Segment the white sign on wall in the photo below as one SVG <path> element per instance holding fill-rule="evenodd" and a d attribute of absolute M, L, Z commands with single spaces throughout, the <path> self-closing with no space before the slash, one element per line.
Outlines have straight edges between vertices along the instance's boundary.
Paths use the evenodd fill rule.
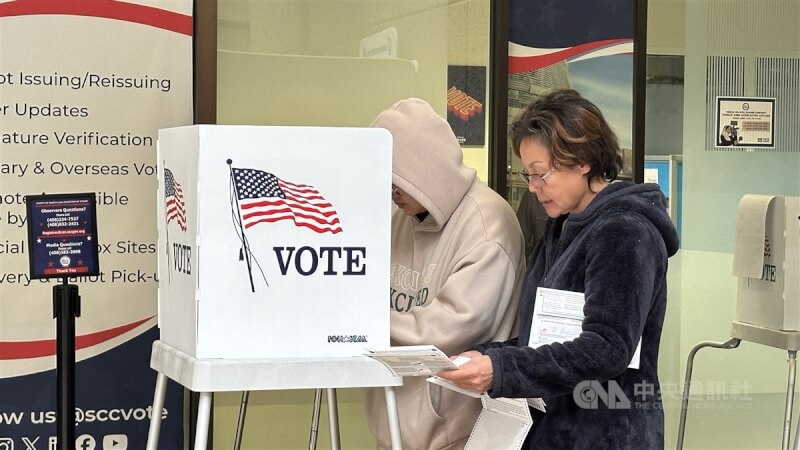
<path fill-rule="evenodd" d="M 736 146 L 751 147 L 775 148 L 774 138 L 775 134 L 774 124 L 775 98 L 751 98 L 729 97 L 717 97 L 716 147 Z"/>
<path fill-rule="evenodd" d="M 367 58 L 397 58 L 398 36 L 396 28 L 390 27 L 379 32 L 366 37 L 360 41 L 360 56 Z"/>

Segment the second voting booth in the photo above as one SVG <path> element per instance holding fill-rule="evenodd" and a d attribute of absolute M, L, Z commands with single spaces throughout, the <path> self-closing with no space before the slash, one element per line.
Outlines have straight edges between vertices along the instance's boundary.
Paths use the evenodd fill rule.
<path fill-rule="evenodd" d="M 159 372 L 153 411 L 160 411 L 167 375 L 200 395 L 196 448 L 205 448 L 211 392 L 313 388 L 329 388 L 329 409 L 333 388 L 383 386 L 386 392 L 393 438 L 401 448 L 392 387 L 403 383 L 379 363 L 363 356 L 366 347 L 389 347 L 389 309 L 386 304 L 389 275 L 391 196 L 391 134 L 383 129 L 199 125 L 160 130 L 158 148 L 159 183 L 157 197 L 158 208 L 159 324 L 162 339 L 155 343 L 150 365 Z M 154 413 L 147 448 L 157 448 L 160 414 Z M 338 433 L 335 411 L 330 411 L 331 431 Z"/>
<path fill-rule="evenodd" d="M 731 339 L 725 342 L 702 342 L 693 347 L 688 356 L 678 435 L 677 449 L 682 449 L 684 437 L 694 356 L 701 349 L 707 347 L 727 349 L 737 348 L 743 340 L 788 351 L 789 369 L 783 427 L 782 449 L 789 449 L 796 373 L 796 356 L 800 346 L 800 262 L 800 197 L 747 194 L 741 198 L 736 214 L 735 244 L 732 274 L 737 282 L 736 317 L 731 326 Z M 794 449 L 800 450 L 800 425 L 795 430 Z"/>
<path fill-rule="evenodd" d="M 800 197 L 788 197 L 757 195 L 747 195 L 742 198 L 738 209 L 733 273 L 737 278 L 737 320 L 757 326 L 784 331 L 800 331 Z"/>

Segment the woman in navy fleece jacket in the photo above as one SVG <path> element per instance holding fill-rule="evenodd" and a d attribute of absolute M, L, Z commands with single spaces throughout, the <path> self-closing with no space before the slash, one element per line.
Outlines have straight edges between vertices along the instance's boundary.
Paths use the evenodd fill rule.
<path fill-rule="evenodd" d="M 532 410 L 534 422 L 525 444 L 531 449 L 663 449 L 663 414 L 657 370 L 659 344 L 665 314 L 667 259 L 678 251 L 678 236 L 665 208 L 665 200 L 657 185 L 614 181 L 623 164 L 617 139 L 598 108 L 573 90 L 559 90 L 543 96 L 529 106 L 510 127 L 514 152 L 521 158 L 524 168 L 521 174 L 551 217 L 545 236 L 531 258 L 520 302 L 520 337 L 508 341 L 488 343 L 462 355 L 472 358 L 458 370 L 438 374 L 465 388 L 488 392 L 491 397 L 526 398 L 543 397 L 547 413 Z M 538 287 L 585 293 L 584 317 L 581 334 L 575 340 L 532 348 L 528 346 L 535 296 Z M 600 391 L 600 386 L 619 401 L 626 397 L 629 402 L 584 401 Z M 641 337 L 639 369 L 628 368 Z"/>

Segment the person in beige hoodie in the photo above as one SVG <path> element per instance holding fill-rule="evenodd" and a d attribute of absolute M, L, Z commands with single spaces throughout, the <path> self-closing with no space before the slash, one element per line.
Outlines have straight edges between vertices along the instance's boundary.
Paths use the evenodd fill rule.
<path fill-rule="evenodd" d="M 395 346 L 432 344 L 451 356 L 483 342 L 508 339 L 515 332 L 518 297 L 525 270 L 524 239 L 514 212 L 507 202 L 477 177 L 476 171 L 463 165 L 461 148 L 448 123 L 423 100 L 413 98 L 400 101 L 378 115 L 371 126 L 387 129 L 393 135 L 392 199 L 398 207 L 392 217 L 390 296 L 391 344 Z M 396 390 L 403 446 L 405 450 L 463 449 L 481 409 L 480 400 L 425 382 L 425 377 L 405 377 L 403 385 Z M 391 448 L 383 389 L 368 389 L 365 395 L 368 425 L 380 449 Z"/>

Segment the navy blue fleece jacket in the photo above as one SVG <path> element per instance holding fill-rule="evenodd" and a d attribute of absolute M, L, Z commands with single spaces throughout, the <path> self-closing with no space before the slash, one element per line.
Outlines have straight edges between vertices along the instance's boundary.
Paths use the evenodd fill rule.
<path fill-rule="evenodd" d="M 527 441 L 530 449 L 663 449 L 663 417 L 657 368 L 659 346 L 667 299 L 666 275 L 668 258 L 678 251 L 678 234 L 666 212 L 664 198 L 657 185 L 616 182 L 601 190 L 584 211 L 551 220 L 546 235 L 531 258 L 520 302 L 520 338 L 480 346 L 476 349 L 490 356 L 493 367 L 493 385 L 489 393 L 493 397 L 523 398 L 543 397 L 547 404 L 547 414 L 534 411 L 534 423 Z M 533 348 L 528 346 L 535 295 L 538 286 L 585 293 L 584 319 L 580 336 L 572 341 Z M 616 387 L 630 400 L 630 405 L 598 401 L 588 408 L 585 399 L 575 402 L 574 392 L 591 395 L 591 383 L 598 383 L 617 400 L 623 399 Z M 642 342 L 639 370 L 628 368 L 640 338 Z"/>

